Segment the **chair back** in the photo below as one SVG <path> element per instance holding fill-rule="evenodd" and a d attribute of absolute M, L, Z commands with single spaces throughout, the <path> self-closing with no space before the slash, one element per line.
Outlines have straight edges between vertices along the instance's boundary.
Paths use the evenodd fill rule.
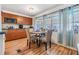
<path fill-rule="evenodd" d="M 49 30 L 48 29 L 46 38 L 47 42 L 51 41 L 52 31 L 53 30 Z"/>

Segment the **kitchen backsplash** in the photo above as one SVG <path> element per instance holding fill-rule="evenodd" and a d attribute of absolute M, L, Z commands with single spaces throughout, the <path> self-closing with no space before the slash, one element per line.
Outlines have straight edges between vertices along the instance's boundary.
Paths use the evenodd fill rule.
<path fill-rule="evenodd" d="M 11 28 L 15 29 L 19 28 L 19 24 L 3 24 L 2 27 L 3 29 L 7 29 Z M 23 28 L 29 28 L 31 26 L 29 25 L 23 25 Z"/>

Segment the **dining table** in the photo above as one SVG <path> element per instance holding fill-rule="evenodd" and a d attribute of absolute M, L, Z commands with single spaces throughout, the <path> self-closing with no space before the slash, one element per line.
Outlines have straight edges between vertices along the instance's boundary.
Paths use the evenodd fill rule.
<path fill-rule="evenodd" d="M 45 34 L 47 32 L 43 32 L 42 31 L 38 32 L 33 32 L 30 34 L 34 34 L 37 39 L 36 38 L 36 43 L 37 47 L 40 47 L 41 40 L 40 37 L 41 39 L 41 34 Z"/>

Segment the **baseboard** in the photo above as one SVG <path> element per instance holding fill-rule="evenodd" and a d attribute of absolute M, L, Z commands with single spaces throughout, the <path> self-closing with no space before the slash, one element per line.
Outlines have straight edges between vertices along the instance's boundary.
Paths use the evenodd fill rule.
<path fill-rule="evenodd" d="M 70 49 L 77 51 L 78 50 L 72 47 L 69 47 L 62 44 L 56 43 L 54 44 L 56 44 L 64 47 Z"/>

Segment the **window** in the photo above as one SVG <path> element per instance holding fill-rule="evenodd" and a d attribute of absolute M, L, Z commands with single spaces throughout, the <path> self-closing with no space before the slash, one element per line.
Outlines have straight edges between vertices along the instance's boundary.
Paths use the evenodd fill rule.
<path fill-rule="evenodd" d="M 44 29 L 46 30 L 51 29 L 51 18 L 50 17 L 48 18 L 44 18 Z"/>
<path fill-rule="evenodd" d="M 59 16 L 59 12 L 55 12 L 57 13 L 52 14 L 52 30 L 56 32 L 60 32 L 59 31 L 60 21 L 59 23 L 60 19 Z"/>
<path fill-rule="evenodd" d="M 43 17 L 39 17 L 35 19 L 34 30 L 36 31 L 40 31 L 40 30 L 43 26 Z"/>

